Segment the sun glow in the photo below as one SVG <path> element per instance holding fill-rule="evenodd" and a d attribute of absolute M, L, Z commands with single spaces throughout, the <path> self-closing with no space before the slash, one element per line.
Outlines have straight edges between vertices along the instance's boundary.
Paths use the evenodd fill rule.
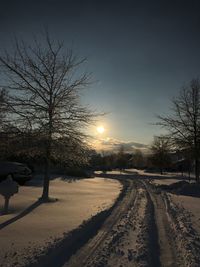
<path fill-rule="evenodd" d="M 97 128 L 97 132 L 100 134 L 103 134 L 105 130 L 106 129 L 102 126 L 98 126 Z"/>

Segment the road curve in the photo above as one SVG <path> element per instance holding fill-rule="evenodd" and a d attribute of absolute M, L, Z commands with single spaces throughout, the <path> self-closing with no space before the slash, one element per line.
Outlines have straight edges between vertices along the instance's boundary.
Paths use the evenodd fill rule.
<path fill-rule="evenodd" d="M 107 238 L 108 239 L 114 227 L 122 218 L 128 211 L 132 205 L 134 205 L 135 200 L 137 196 L 136 184 L 133 180 L 128 180 L 128 187 L 127 192 L 123 199 L 119 203 L 110 216 L 108 217 L 99 231 L 96 236 L 95 236 L 73 256 L 71 257 L 70 261 L 63 265 L 63 267 L 75 267 L 86 266 L 91 262 L 92 262 L 98 253 L 102 248 L 104 245 L 104 241 L 105 243 Z"/>
<path fill-rule="evenodd" d="M 88 267 L 111 266 L 148 266 L 157 267 L 161 266 L 168 267 L 172 267 L 180 266 L 176 257 L 175 248 L 169 225 L 165 204 L 160 194 L 157 194 L 147 180 L 142 180 L 135 177 L 133 179 L 127 178 L 129 185 L 126 195 L 113 211 L 111 215 L 106 220 L 96 236 L 89 240 L 76 254 L 71 257 L 69 261 L 64 264 L 63 267 Z"/>

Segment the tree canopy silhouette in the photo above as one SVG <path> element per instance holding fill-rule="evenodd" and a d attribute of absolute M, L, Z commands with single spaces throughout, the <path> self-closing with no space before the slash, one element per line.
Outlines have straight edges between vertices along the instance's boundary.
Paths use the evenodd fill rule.
<path fill-rule="evenodd" d="M 168 130 L 171 139 L 174 145 L 180 148 L 185 151 L 189 151 L 195 163 L 195 171 L 196 181 L 199 182 L 199 176 L 200 154 L 200 81 L 197 79 L 193 79 L 187 87 L 183 87 L 180 93 L 177 97 L 173 99 L 172 104 L 172 113 L 167 116 L 160 116 L 158 117 L 160 120 L 158 124 L 162 126 Z"/>
<path fill-rule="evenodd" d="M 154 166 L 158 168 L 159 168 L 161 174 L 163 174 L 163 170 L 170 165 L 170 155 L 169 157 L 170 148 L 169 139 L 164 136 L 155 136 L 152 144 L 150 149 L 151 149 L 152 154 L 151 156 L 151 160 Z"/>

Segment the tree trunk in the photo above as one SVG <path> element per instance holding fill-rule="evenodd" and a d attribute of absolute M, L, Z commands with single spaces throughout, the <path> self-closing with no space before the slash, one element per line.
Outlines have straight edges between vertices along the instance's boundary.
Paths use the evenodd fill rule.
<path fill-rule="evenodd" d="M 188 179 L 190 183 L 190 177 L 191 179 L 190 174 L 190 169 L 188 172 Z"/>
<path fill-rule="evenodd" d="M 49 130 L 48 137 L 46 141 L 46 153 L 45 170 L 43 184 L 43 191 L 41 199 L 44 202 L 48 202 L 49 200 L 49 192 L 50 174 L 50 167 L 51 149 L 52 135 L 51 131 L 52 127 L 52 122 L 50 117 L 50 125 Z"/>
<path fill-rule="evenodd" d="M 196 158 L 195 161 L 195 174 L 196 182 L 199 183 L 199 159 Z"/>
<path fill-rule="evenodd" d="M 8 214 L 9 201 L 10 197 L 5 197 L 4 209 L 3 214 Z"/>
<path fill-rule="evenodd" d="M 45 166 L 45 170 L 43 184 L 43 191 L 41 199 L 43 201 L 48 201 L 49 199 L 49 189 L 50 173 L 50 163 L 49 158 L 46 158 Z"/>

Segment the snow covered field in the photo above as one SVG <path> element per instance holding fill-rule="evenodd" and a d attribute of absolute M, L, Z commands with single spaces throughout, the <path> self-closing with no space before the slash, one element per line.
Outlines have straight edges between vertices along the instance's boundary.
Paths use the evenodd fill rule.
<path fill-rule="evenodd" d="M 86 220 L 95 214 L 111 206 L 119 194 L 122 186 L 118 181 L 109 179 L 96 178 L 92 179 L 85 179 L 74 181 L 69 183 L 60 179 L 51 180 L 50 195 L 52 197 L 58 198 L 57 202 L 38 205 L 37 200 L 41 195 L 41 186 L 25 186 L 19 188 L 19 193 L 10 199 L 10 214 L 6 215 L 0 216 L 0 266 L 18 266 L 31 256 L 33 250 L 39 247 L 42 249 L 46 246 L 55 241 L 56 238 L 62 237 L 64 232 L 68 232 L 77 227 L 85 220 Z M 1 210 L 4 202 L 2 197 L 0 197 L 0 210 Z M 23 216 L 23 210 L 27 210 L 27 214 Z M 22 214 L 21 218 L 19 218 L 19 214 Z"/>

